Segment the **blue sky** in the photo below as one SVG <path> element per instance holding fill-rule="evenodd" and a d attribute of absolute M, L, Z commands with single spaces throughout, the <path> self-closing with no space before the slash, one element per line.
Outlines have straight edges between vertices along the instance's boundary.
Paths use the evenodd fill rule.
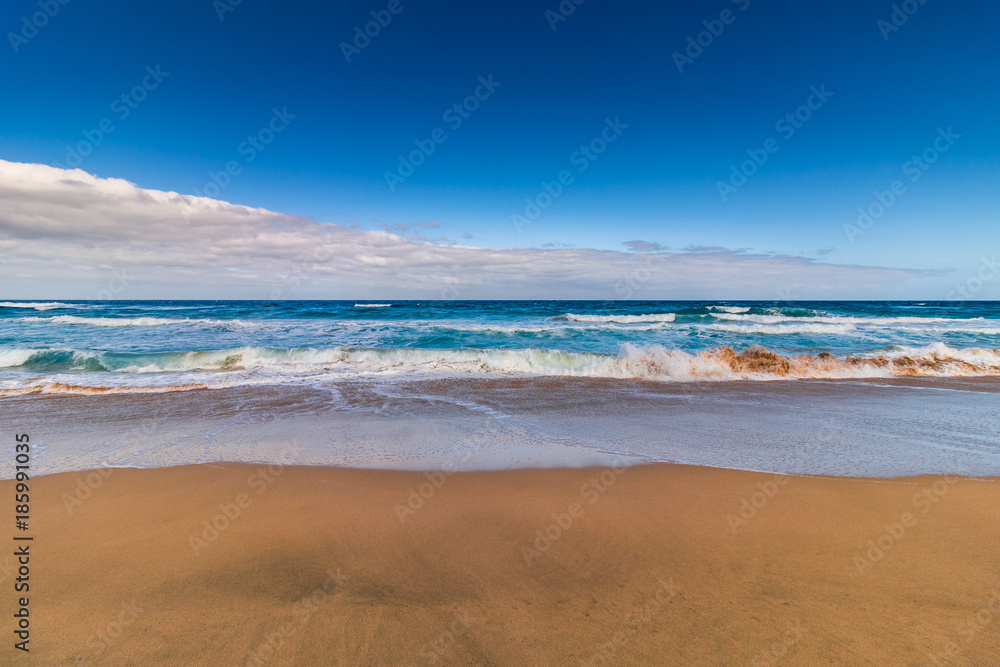
<path fill-rule="evenodd" d="M 146 3 L 68 0 L 35 31 L 23 26 L 41 8 L 37 1 L 9 0 L 2 11 L 0 160 L 76 167 L 67 150 L 87 141 L 94 146 L 78 167 L 99 177 L 125 179 L 142 188 L 192 194 L 330 223 L 489 248 L 581 248 L 622 251 L 635 239 L 666 250 L 722 248 L 731 253 L 780 254 L 840 264 L 942 271 L 935 291 L 974 269 L 984 254 L 999 251 L 1000 167 L 999 5 L 983 0 L 910 2 L 911 16 L 880 2 L 801 3 L 752 0 L 674 3 L 585 1 L 557 20 L 560 2 L 359 2 L 287 4 L 264 0 Z M 528 225 L 514 225 L 512 214 L 522 214 L 564 170 L 570 174 L 561 192 Z M 844 231 L 896 181 L 900 195 L 860 234 Z M 386 178 L 421 143 L 435 150 L 392 190 Z M 752 155 L 767 157 L 738 188 L 722 196 L 719 188 Z M 392 18 L 346 59 L 343 46 L 374 17 Z M 603 152 L 582 158 L 579 149 L 598 139 L 610 121 L 618 130 Z M 277 109 L 281 130 L 258 151 L 243 143 L 272 123 Z M 224 188 L 205 187 L 232 162 L 235 171 Z M 916 173 L 909 161 L 926 150 L 936 159 Z M 881 296 L 925 296 L 892 283 Z M 454 104 L 470 106 L 456 128 Z M 798 111 L 799 121 L 775 124 Z M 676 52 L 688 56 L 680 72 Z M 432 141 L 439 127 L 447 140 Z"/>

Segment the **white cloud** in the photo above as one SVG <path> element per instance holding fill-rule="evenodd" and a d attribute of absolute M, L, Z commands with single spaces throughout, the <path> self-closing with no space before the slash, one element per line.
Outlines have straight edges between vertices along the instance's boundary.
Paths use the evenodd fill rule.
<path fill-rule="evenodd" d="M 95 298 L 117 275 L 126 277 L 127 287 L 114 293 L 121 298 L 353 298 L 622 298 L 629 289 L 633 298 L 776 298 L 779 290 L 791 291 L 797 298 L 881 297 L 910 280 L 930 275 L 918 270 L 836 265 L 802 257 L 775 256 L 697 247 L 697 252 L 620 252 L 577 248 L 507 249 L 435 244 L 385 231 L 366 231 L 206 198 L 145 189 L 120 179 L 102 179 L 81 171 L 0 161 L 0 282 L 3 298 Z"/>

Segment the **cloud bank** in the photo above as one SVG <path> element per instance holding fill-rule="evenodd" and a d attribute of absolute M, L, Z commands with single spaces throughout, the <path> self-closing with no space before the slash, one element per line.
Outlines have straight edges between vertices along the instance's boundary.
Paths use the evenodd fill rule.
<path fill-rule="evenodd" d="M 508 298 L 677 299 L 879 298 L 913 280 L 933 275 L 921 270 L 839 265 L 802 257 L 765 255 L 716 248 L 667 253 L 657 244 L 635 241 L 625 244 L 636 253 L 578 248 L 490 248 L 430 242 L 388 231 L 367 231 L 207 198 L 141 188 L 125 180 L 100 178 L 83 172 L 0 160 L 0 294 L 4 298 L 180 298 L 396 298 Z"/>

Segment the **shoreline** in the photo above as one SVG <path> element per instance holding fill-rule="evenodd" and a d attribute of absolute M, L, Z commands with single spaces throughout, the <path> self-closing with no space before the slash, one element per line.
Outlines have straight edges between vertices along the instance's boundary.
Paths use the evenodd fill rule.
<path fill-rule="evenodd" d="M 390 375 L 374 374 L 340 377 L 332 376 L 324 380 L 301 384 L 285 381 L 258 383 L 209 384 L 203 381 L 172 384 L 127 385 L 123 384 L 86 384 L 47 381 L 25 387 L 0 389 L 0 400 L 28 399 L 35 400 L 81 397 L 97 397 L 238 391 L 247 389 L 274 390 L 286 387 L 321 388 L 331 386 L 356 384 L 366 385 L 465 383 L 492 384 L 532 383 L 562 385 L 647 386 L 661 388 L 709 387 L 782 386 L 786 384 L 810 386 L 857 386 L 945 390 L 1000 393 L 1000 373 L 971 373 L 963 375 L 883 375 L 827 377 L 749 375 L 745 377 L 628 377 L 561 375 L 522 373 L 500 374 L 477 373 Z M 213 373 L 232 372 L 217 370 Z"/>
<path fill-rule="evenodd" d="M 1000 488 L 993 479 L 978 481 L 929 476 L 897 480 L 781 476 L 687 465 L 657 464 L 624 468 L 544 469 L 444 473 L 215 463 L 193 466 L 47 475 L 33 479 L 33 582 L 32 652 L 47 663 L 100 661 L 175 664 L 467 664 L 653 664 L 669 653 L 678 664 L 718 664 L 721 655 L 741 664 L 933 664 L 930 656 L 951 654 L 954 664 L 987 664 L 1000 658 L 1000 613 L 970 631 L 967 621 L 1000 597 Z M 100 477 L 99 483 L 67 506 L 87 475 Z M 11 491 L 12 481 L 2 481 L 0 493 Z"/>
<path fill-rule="evenodd" d="M 934 387 L 842 382 L 678 384 L 622 381 L 492 380 L 329 383 L 320 387 L 292 386 L 231 388 L 207 392 L 92 396 L 10 397 L 0 400 L 7 420 L 39 446 L 36 473 L 118 467 L 153 468 L 215 462 L 269 462 L 401 470 L 554 468 L 605 465 L 623 459 L 635 463 L 666 462 L 775 473 L 891 478 L 937 473 L 1000 477 L 1000 417 L 995 410 L 1000 383 L 974 381 L 935 383 Z"/>
<path fill-rule="evenodd" d="M 202 463 L 170 465 L 161 467 L 115 466 L 63 471 L 33 475 L 33 479 L 51 478 L 61 476 L 101 474 L 117 471 L 148 471 L 207 468 L 252 468 L 272 466 L 283 469 L 350 471 L 362 473 L 411 475 L 443 472 L 447 475 L 459 475 L 505 473 L 514 473 L 530 471 L 563 473 L 602 470 L 608 468 L 620 468 L 632 470 L 663 467 L 704 469 L 715 471 L 801 479 L 834 480 L 880 483 L 903 483 L 925 479 L 950 478 L 959 478 L 964 481 L 992 483 L 1000 482 L 1000 475 L 967 475 L 959 473 L 923 473 L 893 477 L 847 476 L 801 473 L 790 473 L 668 461 L 647 461 L 632 463 L 609 461 L 607 465 L 553 466 L 539 466 L 473 470 L 433 468 L 408 468 L 404 469 L 338 465 L 287 463 L 271 461 L 227 461 L 220 460 Z M 14 478 L 0 478 L 0 483 L 12 482 Z M 611 452 L 603 452 L 612 456 L 618 456 Z"/>

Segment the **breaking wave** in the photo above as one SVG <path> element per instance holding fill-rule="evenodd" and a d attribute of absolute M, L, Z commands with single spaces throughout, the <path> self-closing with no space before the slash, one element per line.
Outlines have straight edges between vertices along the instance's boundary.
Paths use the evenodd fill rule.
<path fill-rule="evenodd" d="M 864 317 L 824 315 L 791 316 L 783 314 L 745 314 L 724 312 L 726 313 L 713 313 L 711 317 L 722 320 L 767 324 L 812 322 L 817 323 L 867 325 L 886 326 L 904 324 L 931 324 L 981 322 L 985 319 L 981 317 L 968 319 L 900 316 L 894 317 Z"/>
<path fill-rule="evenodd" d="M 202 319 L 185 319 L 150 317 L 126 318 L 88 317 L 61 315 L 62 316 L 38 317 L 30 317 L 20 318 L 25 322 L 45 322 L 59 324 L 87 325 L 105 327 L 156 326 L 175 324 L 192 324 L 218 323 L 221 321 Z"/>
<path fill-rule="evenodd" d="M 60 308 L 71 308 L 71 305 L 58 302 L 0 302 L 0 308 L 29 308 L 40 311 L 50 310 Z"/>
<path fill-rule="evenodd" d="M 702 328 L 715 331 L 721 331 L 748 335 L 752 334 L 775 335 L 802 334 L 827 335 L 846 335 L 852 333 L 856 328 L 854 324 L 846 323 L 831 324 L 819 323 L 758 324 L 723 324 L 716 323 L 704 325 Z"/>
<path fill-rule="evenodd" d="M 718 306 L 713 305 L 711 306 L 707 306 L 706 309 L 712 311 L 716 311 L 733 314 L 746 313 L 752 309 L 750 307 Z"/>
<path fill-rule="evenodd" d="M 1 395 L 33 393 L 112 393 L 130 390 L 126 387 L 106 386 L 121 383 L 132 386 L 150 382 L 141 391 L 176 391 L 203 388 L 223 381 L 226 386 L 384 376 L 551 376 L 638 379 L 662 381 L 824 379 L 880 377 L 948 377 L 1000 375 L 1000 350 L 979 348 L 956 349 L 939 342 L 925 347 L 895 347 L 872 355 L 837 357 L 829 353 L 782 355 L 756 345 L 739 352 L 726 346 L 693 353 L 656 346 L 623 345 L 616 355 L 536 349 L 460 349 L 270 348 L 252 347 L 209 351 L 144 354 L 117 354 L 87 350 L 20 349 L 0 351 L 0 367 L 6 370 L 74 374 L 74 382 L 34 379 L 26 387 L 21 380 L 0 382 Z M 89 376 L 102 385 L 82 390 L 68 390 Z M 183 383 L 176 375 L 183 372 Z"/>
<path fill-rule="evenodd" d="M 630 315 L 589 315 L 568 313 L 553 319 L 560 320 L 578 322 L 609 323 L 631 324 L 636 323 L 653 323 L 674 322 L 676 318 L 676 313 L 656 314 Z"/>

